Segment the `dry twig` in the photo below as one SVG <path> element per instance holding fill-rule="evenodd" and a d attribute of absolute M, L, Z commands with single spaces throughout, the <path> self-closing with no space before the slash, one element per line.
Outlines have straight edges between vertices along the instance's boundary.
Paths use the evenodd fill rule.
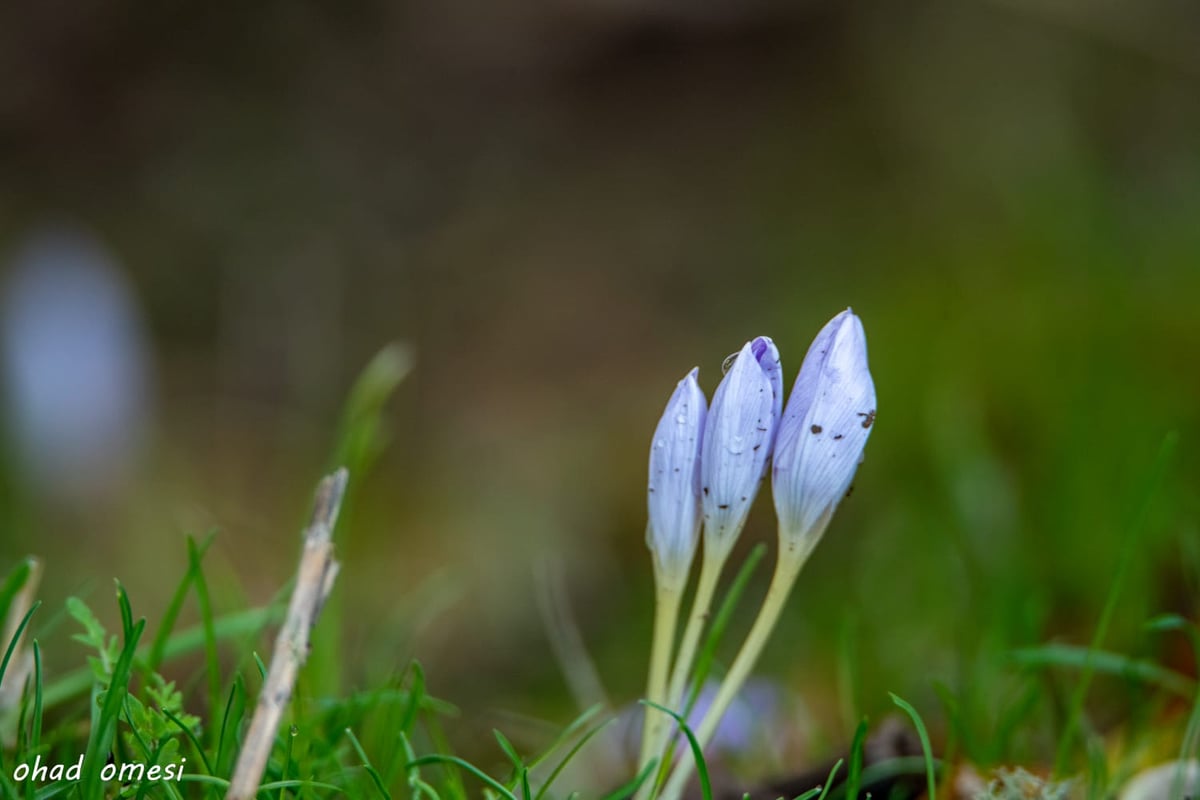
<path fill-rule="evenodd" d="M 347 484 L 347 471 L 340 469 L 323 479 L 317 490 L 314 512 L 304 536 L 304 546 L 286 619 L 277 637 L 271 663 L 242 747 L 225 800 L 252 800 L 257 791 L 276 736 L 283 713 L 291 697 L 298 673 L 309 652 L 309 634 L 324 603 L 332 588 L 339 566 L 333 555 L 332 534 Z"/>

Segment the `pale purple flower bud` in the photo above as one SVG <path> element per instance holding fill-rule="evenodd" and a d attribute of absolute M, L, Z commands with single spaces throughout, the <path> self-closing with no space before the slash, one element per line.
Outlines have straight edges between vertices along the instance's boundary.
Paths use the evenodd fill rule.
<path fill-rule="evenodd" d="M 707 409 L 706 399 L 697 382 L 697 369 L 693 369 L 677 386 L 667 405 L 655 431 L 649 459 L 648 514 L 647 543 L 657 561 L 660 577 L 673 585 L 685 583 L 698 542 L 700 519 L 700 454 Z"/>
<path fill-rule="evenodd" d="M 848 491 L 872 429 L 876 411 L 876 394 L 868 366 L 865 335 L 859 318 L 849 309 L 837 315 L 821 330 L 808 351 L 781 420 L 774 458 L 773 491 L 783 545 L 794 552 L 813 547 L 842 498 Z"/>
<path fill-rule="evenodd" d="M 701 461 L 702 504 L 705 527 L 706 556 L 720 557 L 728 553 L 742 529 L 769 462 L 782 405 L 782 380 L 779 354 L 773 342 L 768 337 L 758 337 L 745 345 L 736 357 L 715 393 L 705 427 Z"/>

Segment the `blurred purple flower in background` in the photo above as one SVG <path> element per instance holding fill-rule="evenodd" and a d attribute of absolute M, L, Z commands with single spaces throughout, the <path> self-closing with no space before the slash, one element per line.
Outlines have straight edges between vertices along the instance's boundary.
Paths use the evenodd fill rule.
<path fill-rule="evenodd" d="M 787 752 L 803 748 L 799 745 L 806 741 L 811 723 L 808 709 L 800 697 L 780 684 L 765 678 L 752 678 L 746 682 L 722 718 L 712 738 L 704 748 L 706 756 L 719 759 L 727 764 L 732 761 L 751 761 L 763 766 L 777 763 Z M 622 710 L 619 725 L 623 752 L 632 757 L 639 750 L 641 733 L 639 706 L 631 705 Z M 687 718 L 689 727 L 697 728 L 719 692 L 720 682 L 711 678 L 704 683 Z M 689 753 L 689 742 L 673 721 L 670 722 L 676 753 Z"/>
<path fill-rule="evenodd" d="M 121 268 L 99 242 L 85 232 L 73 228 L 51 227 L 34 231 L 9 259 L 10 270 L 0 289 L 0 348 L 5 404 L 4 419 L 14 451 L 16 475 L 41 494 L 84 500 L 113 493 L 125 483 L 143 440 L 151 408 L 146 338 L 136 301 Z"/>

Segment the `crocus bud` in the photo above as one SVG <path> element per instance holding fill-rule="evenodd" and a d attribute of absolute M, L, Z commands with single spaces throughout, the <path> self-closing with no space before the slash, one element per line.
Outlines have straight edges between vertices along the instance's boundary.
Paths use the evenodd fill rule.
<path fill-rule="evenodd" d="M 678 385 L 671 397 L 656 428 L 649 459 L 648 512 L 647 544 L 655 557 L 660 579 L 680 588 L 685 583 L 698 542 L 700 519 L 700 451 L 707 409 L 705 397 L 697 382 L 697 370 L 693 369 Z"/>
<path fill-rule="evenodd" d="M 773 495 L 780 526 L 781 546 L 803 557 L 815 545 L 841 499 L 847 494 L 876 416 L 876 394 L 868 366 L 865 336 L 860 320 L 849 308 L 832 319 L 817 336 L 808 351 L 781 420 L 774 458 Z"/>
<path fill-rule="evenodd" d="M 759 337 L 746 344 L 736 357 L 715 393 L 705 426 L 701 462 L 702 505 L 705 527 L 706 558 L 725 556 L 741 532 L 769 461 L 782 406 L 782 380 L 779 354 L 773 342 L 768 337 Z"/>

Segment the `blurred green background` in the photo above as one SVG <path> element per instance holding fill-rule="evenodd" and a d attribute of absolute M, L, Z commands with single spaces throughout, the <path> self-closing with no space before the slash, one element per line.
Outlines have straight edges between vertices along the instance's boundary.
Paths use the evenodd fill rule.
<path fill-rule="evenodd" d="M 106 254 L 143 381 L 111 402 L 130 408 L 104 454 L 67 489 L 29 466 L 42 446 L 24 433 L 18 373 L 7 369 L 0 566 L 32 551 L 47 559 L 44 596 L 57 609 L 68 592 L 105 596 L 115 575 L 152 622 L 187 564 L 183 536 L 219 528 L 208 569 L 222 608 L 267 601 L 291 573 L 311 490 L 334 448 L 340 407 L 357 373 L 387 341 L 405 342 L 416 363 L 385 412 L 391 444 L 356 493 L 340 539 L 343 681 L 366 686 L 416 655 L 426 664 L 433 690 L 465 708 L 456 737 L 482 736 L 507 711 L 564 721 L 575 714 L 536 607 L 538 563 L 558 562 L 583 635 L 615 702 L 633 701 L 643 686 L 653 596 L 643 533 L 648 440 L 672 386 L 694 364 L 710 396 L 724 357 L 756 333 L 776 339 L 790 384 L 814 332 L 847 304 L 865 321 L 880 413 L 855 490 L 813 558 L 760 669 L 800 695 L 815 721 L 813 740 L 844 742 L 859 713 L 880 714 L 897 690 L 942 726 L 933 681 L 945 681 L 986 724 L 1023 684 L 1003 654 L 1017 645 L 1090 639 L 1153 457 L 1168 430 L 1181 440 L 1153 507 L 1106 645 L 1195 673 L 1184 644 L 1145 634 L 1140 624 L 1157 612 L 1197 616 L 1200 579 L 1197 437 L 1200 433 L 1200 8 L 1182 1 L 1083 3 L 1055 0 L 881 3 L 618 0 L 165 4 L 73 0 L 0 8 L 0 255 L 5 273 L 8 362 L 37 340 L 57 359 L 91 365 L 67 390 L 84 409 L 105 369 L 71 336 L 36 338 L 40 294 L 22 291 L 30 241 L 69 230 Z M 1115 690 L 1094 692 L 1099 723 L 1122 719 L 1137 699 Z M 745 545 L 774 538 L 766 490 L 744 536 Z M 65 642 L 46 669 L 75 666 Z M 1027 751 L 1045 750 L 1033 725 Z"/>

